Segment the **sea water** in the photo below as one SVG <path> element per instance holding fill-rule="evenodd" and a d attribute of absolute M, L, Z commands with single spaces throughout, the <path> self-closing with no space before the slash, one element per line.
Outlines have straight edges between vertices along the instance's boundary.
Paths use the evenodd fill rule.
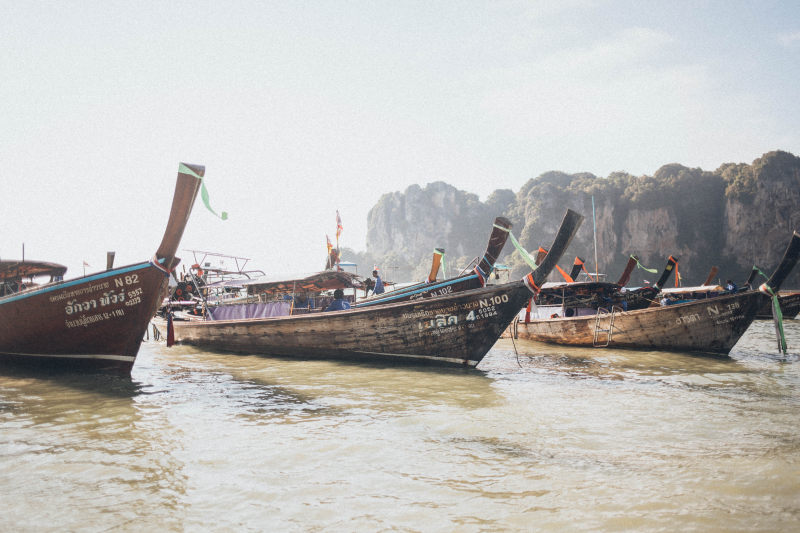
<path fill-rule="evenodd" d="M 755 322 L 729 357 L 699 357 L 674 353 L 570 348 L 507 340 L 500 340 L 476 370 L 354 364 L 221 354 L 146 340 L 130 377 L 43 375 L 5 369 L 0 375 L 0 531 L 597 531 L 798 531 L 800 525 L 800 320 L 786 321 L 789 354 L 778 355 L 772 322 Z"/>

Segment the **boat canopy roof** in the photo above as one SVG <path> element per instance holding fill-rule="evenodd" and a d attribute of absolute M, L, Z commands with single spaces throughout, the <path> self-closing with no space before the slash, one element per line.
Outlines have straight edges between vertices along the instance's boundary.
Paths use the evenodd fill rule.
<path fill-rule="evenodd" d="M 0 262 L 0 281 L 13 280 L 41 276 L 59 276 L 63 277 L 67 270 L 66 266 L 54 263 L 37 261 L 31 261 L 5 260 Z"/>
<path fill-rule="evenodd" d="M 563 290 L 579 292 L 594 291 L 600 291 L 604 290 L 609 291 L 619 290 L 621 288 L 615 283 L 607 282 L 588 281 L 584 282 L 574 282 L 570 283 L 566 282 L 545 282 L 542 287 L 542 290 L 551 292 Z"/>
<path fill-rule="evenodd" d="M 265 293 L 318 292 L 341 288 L 362 288 L 363 284 L 361 280 L 357 275 L 343 271 L 329 270 L 301 277 L 290 279 L 273 280 L 267 279 L 260 279 L 249 281 L 243 283 L 250 295 Z"/>
<path fill-rule="evenodd" d="M 204 287 L 209 289 L 222 288 L 228 288 L 239 289 L 244 288 L 245 284 L 255 280 L 251 280 L 244 278 L 246 279 L 231 279 L 218 281 L 207 283 Z"/>

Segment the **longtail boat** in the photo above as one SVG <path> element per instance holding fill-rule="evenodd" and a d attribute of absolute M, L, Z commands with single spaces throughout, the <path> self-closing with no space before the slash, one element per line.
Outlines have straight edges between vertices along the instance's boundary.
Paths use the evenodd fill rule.
<path fill-rule="evenodd" d="M 665 298 L 671 303 L 681 303 L 692 300 L 717 297 L 732 292 L 725 287 L 712 283 L 720 269 L 714 265 L 711 270 L 703 285 L 692 287 L 683 287 L 662 289 L 659 298 Z M 778 300 L 783 318 L 792 319 L 800 313 L 800 291 L 792 290 L 784 290 L 777 294 Z M 772 301 L 768 301 L 763 305 L 756 315 L 756 320 L 774 320 Z M 741 288 L 733 288 L 732 291 L 748 290 L 752 287 L 757 274 L 762 272 L 755 266 L 749 277 Z"/>
<path fill-rule="evenodd" d="M 43 283 L 51 283 L 62 280 L 67 270 L 66 266 L 55 263 L 39 261 L 32 261 L 24 259 L 20 261 L 10 260 L 0 261 L 0 297 L 11 295 L 37 286 Z M 43 280 L 48 277 L 48 282 Z"/>
<path fill-rule="evenodd" d="M 221 351 L 290 357 L 424 363 L 440 365 L 477 365 L 496 341 L 531 295 L 535 294 L 567 247 L 584 218 L 573 211 L 568 211 L 548 255 L 539 267 L 520 281 L 445 294 L 437 297 L 391 302 L 339 311 L 319 312 L 271 317 L 192 321 L 172 323 L 175 342 Z M 169 337 L 168 322 L 156 321 L 157 327 Z"/>
<path fill-rule="evenodd" d="M 0 360 L 47 367 L 58 366 L 67 368 L 130 373 L 148 324 L 166 292 L 168 274 L 179 262 L 175 255 L 204 174 L 204 166 L 181 164 L 179 170 L 169 218 L 160 246 L 150 260 L 65 281 L 53 281 L 4 296 L 0 300 Z M 7 264 L 1 271 L 5 282 L 11 281 L 12 272 L 25 273 L 30 263 L 20 261 L 16 268 Z"/>
<path fill-rule="evenodd" d="M 770 300 L 769 294 L 776 293 L 800 257 L 800 235 L 794 232 L 780 265 L 766 283 L 758 290 L 749 290 L 677 304 L 627 311 L 614 307 L 603 309 L 593 315 L 564 318 L 536 319 L 526 323 L 520 322 L 513 325 L 511 334 L 518 338 L 550 343 L 594 347 L 612 347 L 722 354 L 727 355 L 754 319 L 758 310 Z"/>
<path fill-rule="evenodd" d="M 387 303 L 434 297 L 472 289 L 484 287 L 492 272 L 497 259 L 508 238 L 513 223 L 503 217 L 496 217 L 486 250 L 472 271 L 457 277 L 437 282 L 435 276 L 432 281 L 423 282 L 358 301 L 354 307 L 364 307 Z M 438 265 L 434 259 L 434 265 L 438 269 Z"/>

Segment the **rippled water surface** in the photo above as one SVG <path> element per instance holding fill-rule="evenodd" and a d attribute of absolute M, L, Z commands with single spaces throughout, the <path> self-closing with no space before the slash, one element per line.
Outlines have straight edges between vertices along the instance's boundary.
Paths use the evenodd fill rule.
<path fill-rule="evenodd" d="M 800 531 L 800 320 L 786 321 L 789 355 L 777 356 L 772 323 L 756 321 L 728 358 L 704 358 L 671 353 L 575 349 L 502 339 L 476 370 L 438 370 L 289 360 L 217 354 L 145 341 L 131 378 L 34 375 L 6 369 L 0 374 L 0 488 L 3 498 L 0 531 L 270 530 L 289 531 L 494 531 L 499 530 Z"/>

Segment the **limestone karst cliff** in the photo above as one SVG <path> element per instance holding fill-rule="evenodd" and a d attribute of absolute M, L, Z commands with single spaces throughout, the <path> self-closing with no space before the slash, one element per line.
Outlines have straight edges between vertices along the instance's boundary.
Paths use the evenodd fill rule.
<path fill-rule="evenodd" d="M 445 247 L 452 275 L 454 266 L 463 267 L 484 250 L 494 217 L 504 215 L 514 223 L 514 233 L 528 251 L 550 243 L 566 207 L 585 214 L 585 222 L 561 263 L 567 268 L 576 254 L 586 259 L 587 267 L 594 271 L 594 239 L 592 219 L 592 199 L 596 221 L 599 271 L 615 281 L 631 253 L 637 254 L 645 265 L 661 270 L 669 255 L 677 256 L 684 285 L 701 284 L 712 266 L 720 266 L 719 277 L 743 281 L 755 263 L 766 272 L 777 264 L 793 228 L 800 231 L 800 158 L 786 152 L 777 151 L 764 154 L 750 164 L 723 164 L 715 172 L 673 164 L 664 165 L 651 176 L 634 176 L 620 172 L 602 178 L 589 173 L 569 174 L 551 171 L 526 182 L 516 194 L 509 190 L 497 190 L 483 203 L 477 196 L 441 182 L 409 187 L 406 191 L 385 194 L 368 214 L 367 252 L 356 254 L 361 261 L 379 264 L 397 281 L 421 279 L 427 272 L 433 247 Z M 501 261 L 512 267 L 511 279 L 521 277 L 527 268 L 508 243 Z M 631 282 L 655 281 L 653 275 L 637 269 Z M 800 273 L 794 272 L 786 285 L 800 287 Z"/>

